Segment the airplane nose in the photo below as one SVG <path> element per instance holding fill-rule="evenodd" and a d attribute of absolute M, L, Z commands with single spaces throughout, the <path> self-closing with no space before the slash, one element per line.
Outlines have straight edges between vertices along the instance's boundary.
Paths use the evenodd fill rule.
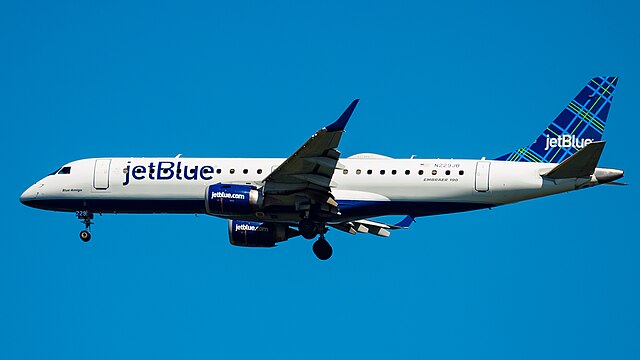
<path fill-rule="evenodd" d="M 34 200 L 35 200 L 38 194 L 37 190 L 37 186 L 38 185 L 34 184 L 22 193 L 20 197 L 20 202 L 25 205 L 29 206 L 30 203 Z"/>

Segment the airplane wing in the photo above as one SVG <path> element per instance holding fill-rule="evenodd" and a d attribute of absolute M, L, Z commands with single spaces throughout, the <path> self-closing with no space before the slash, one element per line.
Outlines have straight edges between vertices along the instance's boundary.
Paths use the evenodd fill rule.
<path fill-rule="evenodd" d="M 353 221 L 336 224 L 328 224 L 337 229 L 351 234 L 362 233 L 368 233 L 384 237 L 390 237 L 390 230 L 407 229 L 415 221 L 412 216 L 407 216 L 400 222 L 394 225 L 387 224 L 366 219 L 364 219 Z"/>
<path fill-rule="evenodd" d="M 314 209 L 335 214 L 339 213 L 336 202 L 331 192 L 331 180 L 337 166 L 340 153 L 337 148 L 345 127 L 359 100 L 355 99 L 335 122 L 319 130 L 304 144 L 269 175 L 264 180 L 263 192 L 265 196 L 265 206 L 274 205 L 295 205 L 297 210 L 304 211 Z"/>

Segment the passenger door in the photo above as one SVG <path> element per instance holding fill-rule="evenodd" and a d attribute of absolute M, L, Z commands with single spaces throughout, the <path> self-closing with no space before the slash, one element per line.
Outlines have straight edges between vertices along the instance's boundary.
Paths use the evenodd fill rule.
<path fill-rule="evenodd" d="M 109 187 L 109 176 L 111 161 L 111 159 L 96 159 L 95 164 L 94 171 L 93 186 L 95 190 L 107 190 Z"/>

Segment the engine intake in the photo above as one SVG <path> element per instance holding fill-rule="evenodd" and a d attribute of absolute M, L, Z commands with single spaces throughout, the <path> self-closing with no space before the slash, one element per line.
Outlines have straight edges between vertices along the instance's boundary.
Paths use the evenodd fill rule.
<path fill-rule="evenodd" d="M 251 247 L 274 247 L 279 242 L 285 241 L 291 238 L 300 235 L 298 231 L 283 224 L 267 222 L 256 222 L 233 220 L 229 220 L 229 239 L 231 244 L 236 246 Z"/>
<path fill-rule="evenodd" d="M 221 215 L 248 214 L 260 208 L 263 200 L 261 192 L 254 186 L 247 185 L 227 184 L 220 183 L 207 186 L 205 204 L 207 213 L 215 215 Z"/>

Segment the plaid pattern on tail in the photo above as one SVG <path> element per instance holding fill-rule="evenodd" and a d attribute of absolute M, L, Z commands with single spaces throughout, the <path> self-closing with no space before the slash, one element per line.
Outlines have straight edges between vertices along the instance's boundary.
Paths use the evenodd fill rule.
<path fill-rule="evenodd" d="M 601 140 L 609 110 L 611 105 L 618 77 L 596 77 L 591 80 L 536 140 L 533 144 L 502 156 L 496 159 L 506 161 L 533 162 L 559 163 L 575 153 L 590 142 Z"/>

